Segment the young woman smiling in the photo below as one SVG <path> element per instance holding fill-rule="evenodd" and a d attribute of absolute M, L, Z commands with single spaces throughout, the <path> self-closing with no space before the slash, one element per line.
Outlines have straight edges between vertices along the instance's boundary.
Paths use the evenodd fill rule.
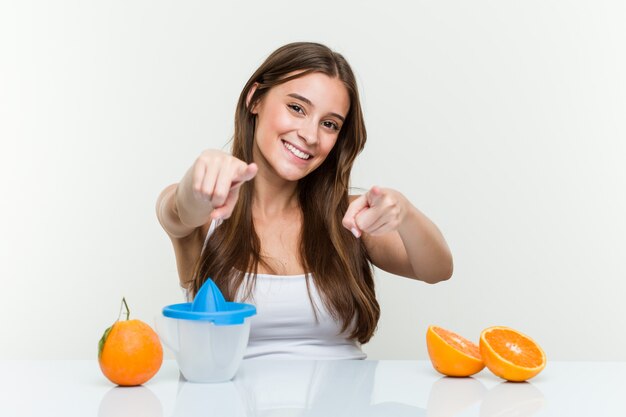
<path fill-rule="evenodd" d="M 239 97 L 235 117 L 235 130 L 230 154 L 213 149 L 203 151 L 179 182 L 166 187 L 157 200 L 157 217 L 173 243 L 181 285 L 190 299 L 210 276 L 228 299 L 249 302 L 257 306 L 257 315 L 252 318 L 249 344 L 245 358 L 365 359 L 360 345 L 369 341 L 376 329 L 380 311 L 375 295 L 372 265 L 394 274 L 431 283 L 447 279 L 452 275 L 452 257 L 444 238 L 436 226 L 397 190 L 374 186 L 362 195 L 349 195 L 350 174 L 355 159 L 366 143 L 366 132 L 355 78 L 349 65 L 343 56 L 318 43 L 299 42 L 286 45 L 274 51 L 249 79 Z"/>

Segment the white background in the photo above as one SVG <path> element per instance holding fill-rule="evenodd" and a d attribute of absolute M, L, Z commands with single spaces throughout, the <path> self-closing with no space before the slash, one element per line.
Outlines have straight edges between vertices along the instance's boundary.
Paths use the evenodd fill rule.
<path fill-rule="evenodd" d="M 435 323 L 476 341 L 483 327 L 506 324 L 533 336 L 545 349 L 549 360 L 624 360 L 626 339 L 625 267 L 626 237 L 626 141 L 626 3 L 619 1 L 326 1 L 300 2 L 118 1 L 77 1 L 3 1 L 0 5 L 0 280 L 1 358 L 95 358 L 98 338 L 117 317 L 122 296 L 128 298 L 132 316 L 150 323 L 162 306 L 182 301 L 171 243 L 157 221 L 154 207 L 158 194 L 167 185 L 179 181 L 202 149 L 226 147 L 232 134 L 235 103 L 243 85 L 268 54 L 288 41 L 322 42 L 346 56 L 358 78 L 369 136 L 368 143 L 354 170 L 353 185 L 365 188 L 376 185 L 399 189 L 441 228 L 454 254 L 455 272 L 449 281 L 432 286 L 377 271 L 377 293 L 383 310 L 378 333 L 365 348 L 371 359 L 426 359 L 425 329 Z"/>

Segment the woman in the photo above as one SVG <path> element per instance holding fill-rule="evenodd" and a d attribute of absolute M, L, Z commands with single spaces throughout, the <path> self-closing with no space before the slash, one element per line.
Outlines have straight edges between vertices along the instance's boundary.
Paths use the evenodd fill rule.
<path fill-rule="evenodd" d="M 364 195 L 348 196 L 350 173 L 355 159 L 365 146 L 366 134 L 355 77 L 345 58 L 321 44 L 299 42 L 286 45 L 274 51 L 246 83 L 237 105 L 231 154 L 207 149 L 196 159 L 179 184 L 172 184 L 163 191 L 157 201 L 157 217 L 173 242 L 181 285 L 190 299 L 210 276 L 229 300 L 249 301 L 257 306 L 257 315 L 252 319 L 249 345 L 245 357 L 329 359 L 365 358 L 360 346 L 370 340 L 376 328 L 380 313 L 375 296 L 372 264 L 391 273 L 431 283 L 447 279 L 452 275 L 452 257 L 444 239 L 435 225 L 399 192 L 388 188 L 372 187 Z"/>

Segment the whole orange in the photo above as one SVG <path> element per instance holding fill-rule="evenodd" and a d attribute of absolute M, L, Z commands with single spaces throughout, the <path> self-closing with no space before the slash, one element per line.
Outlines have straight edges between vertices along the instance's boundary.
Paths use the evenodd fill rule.
<path fill-rule="evenodd" d="M 153 377 L 161 367 L 163 356 L 163 350 L 158 336 L 150 326 L 139 320 L 129 320 L 129 313 L 125 298 L 121 301 L 126 308 L 126 320 L 118 320 L 110 327 L 106 329 L 99 343 L 98 356 L 98 361 L 103 374 L 112 382 L 121 386 L 134 386 L 143 384 Z"/>

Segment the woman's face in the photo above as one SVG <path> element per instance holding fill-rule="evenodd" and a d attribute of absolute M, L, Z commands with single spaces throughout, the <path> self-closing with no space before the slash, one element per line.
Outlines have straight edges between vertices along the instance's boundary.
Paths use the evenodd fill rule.
<path fill-rule="evenodd" d="M 350 107 L 349 95 L 343 83 L 337 78 L 333 78 L 321 73 L 311 73 L 271 88 L 267 93 L 251 110 L 257 115 L 255 135 L 254 160 L 261 166 L 266 166 L 285 180 L 296 181 L 304 177 L 322 164 L 335 144 Z"/>

